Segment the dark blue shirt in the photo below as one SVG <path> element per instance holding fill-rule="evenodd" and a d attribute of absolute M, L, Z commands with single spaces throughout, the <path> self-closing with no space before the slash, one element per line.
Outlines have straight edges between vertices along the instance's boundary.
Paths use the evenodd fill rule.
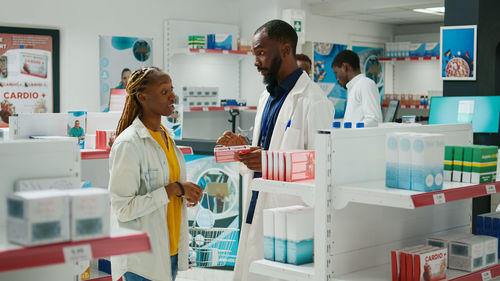
<path fill-rule="evenodd" d="M 302 68 L 299 68 L 293 72 L 279 84 L 271 84 L 266 87 L 270 96 L 268 100 L 262 116 L 260 136 L 258 142 L 258 146 L 261 146 L 263 150 L 268 150 L 275 125 L 281 108 L 288 94 L 293 88 L 303 72 Z M 252 224 L 254 213 L 258 197 L 258 191 L 252 191 L 252 196 L 246 219 L 246 224 Z M 262 177 L 262 174 L 256 172 L 253 178 L 258 178 Z"/>

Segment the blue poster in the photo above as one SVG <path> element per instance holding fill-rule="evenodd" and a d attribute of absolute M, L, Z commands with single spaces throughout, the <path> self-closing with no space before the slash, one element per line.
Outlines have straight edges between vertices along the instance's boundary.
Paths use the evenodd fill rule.
<path fill-rule="evenodd" d="M 347 49 L 347 45 L 327 43 L 314 43 L 314 80 L 327 94 L 328 99 L 334 104 L 335 110 L 335 118 L 343 118 L 347 100 L 347 90 L 339 85 L 336 77 L 331 66 L 336 55 L 343 50 Z"/>
<path fill-rule="evenodd" d="M 374 81 L 378 89 L 381 96 L 381 102 L 384 92 L 384 70 L 383 63 L 379 62 L 379 57 L 383 57 L 384 53 L 384 49 L 382 48 L 365 47 L 357 46 L 353 46 L 352 50 L 357 53 L 360 59 L 360 69 L 366 76 Z"/>
<path fill-rule="evenodd" d="M 187 170 L 187 180 L 196 183 L 203 188 L 203 196 L 201 202 L 197 206 L 188 208 L 188 215 L 190 239 L 189 258 L 190 265 L 198 267 L 235 266 L 239 237 L 239 168 L 238 163 L 216 163 L 214 156 L 206 155 L 185 155 Z"/>
<path fill-rule="evenodd" d="M 441 75 L 444 80 L 475 80 L 476 78 L 475 72 L 476 50 L 476 26 L 449 26 L 445 27 L 441 27 L 441 51 L 440 55 L 441 61 Z"/>
<path fill-rule="evenodd" d="M 100 71 L 99 75 L 100 79 L 100 111 L 108 112 L 110 108 L 110 93 L 111 89 L 126 89 L 128 79 L 133 71 L 143 66 L 152 66 L 153 61 L 152 56 L 152 38 L 121 37 L 115 36 L 99 36 L 100 43 Z"/>

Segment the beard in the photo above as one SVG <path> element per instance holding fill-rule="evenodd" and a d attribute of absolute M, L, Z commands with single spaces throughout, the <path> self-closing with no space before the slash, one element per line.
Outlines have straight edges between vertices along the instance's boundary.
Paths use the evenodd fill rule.
<path fill-rule="evenodd" d="M 279 55 L 272 59 L 271 64 L 271 65 L 267 74 L 263 78 L 263 83 L 267 85 L 276 84 L 277 82 L 277 76 L 282 63 L 281 57 Z"/>

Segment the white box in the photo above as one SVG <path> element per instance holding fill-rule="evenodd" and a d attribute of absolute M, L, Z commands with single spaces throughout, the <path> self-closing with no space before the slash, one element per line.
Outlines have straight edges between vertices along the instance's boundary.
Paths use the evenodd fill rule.
<path fill-rule="evenodd" d="M 285 181 L 285 156 L 283 151 L 279 151 L 277 152 L 278 156 L 278 180 L 281 181 Z"/>
<path fill-rule="evenodd" d="M 80 184 L 77 178 L 73 177 L 62 177 L 58 178 L 51 178 L 29 179 L 25 179 L 16 181 L 15 186 L 15 192 L 24 191 L 44 190 L 55 189 L 63 190 L 68 189 L 78 189 Z"/>
<path fill-rule="evenodd" d="M 493 237 L 485 236 L 475 236 L 467 238 L 458 239 L 449 243 L 449 268 L 471 272 L 481 269 L 485 267 L 485 244 Z"/>
<path fill-rule="evenodd" d="M 13 193 L 7 196 L 7 204 L 8 208 L 7 221 L 7 238 L 9 242 L 29 246 L 68 241 L 70 238 L 69 205 L 69 198 L 65 195 L 64 191 L 56 190 L 42 190 L 40 191 L 29 191 Z"/>
<path fill-rule="evenodd" d="M 310 207 L 304 207 L 299 209 L 290 211 L 286 213 L 287 243 L 286 241 L 287 249 L 287 263 L 299 265 L 313 262 L 313 257 L 314 249 L 313 245 L 314 235 L 314 208 Z"/>
<path fill-rule="evenodd" d="M 285 263 L 287 259 L 287 236 L 286 215 L 289 211 L 301 208 L 304 206 L 296 205 L 293 206 L 285 207 L 276 209 L 274 214 L 275 226 L 275 261 Z"/>
<path fill-rule="evenodd" d="M 0 128 L 0 141 L 5 141 L 9 139 L 9 128 Z"/>
<path fill-rule="evenodd" d="M 279 181 L 279 152 L 277 151 L 272 151 L 273 157 L 273 179 L 277 181 L 278 179 Z"/>
<path fill-rule="evenodd" d="M 264 258 L 268 260 L 274 261 L 275 259 L 275 222 L 274 218 L 275 214 L 275 208 L 271 209 L 263 209 L 263 224 L 264 246 Z"/>
<path fill-rule="evenodd" d="M 432 235 L 426 238 L 426 245 L 442 248 L 448 248 L 451 241 L 454 241 L 460 239 L 467 238 L 475 236 L 474 235 L 470 233 L 460 232 L 453 232 L 448 234 L 440 235 Z"/>
<path fill-rule="evenodd" d="M 10 139 L 26 139 L 30 136 L 67 136 L 67 131 L 68 113 L 20 113 L 9 117 L 9 135 Z"/>
<path fill-rule="evenodd" d="M 440 134 L 420 134 L 413 134 L 410 136 L 411 144 L 411 190 L 427 192 L 428 191 L 441 190 L 443 185 L 444 149 L 444 135 Z"/>
<path fill-rule="evenodd" d="M 399 161 L 398 146 L 398 140 L 397 133 L 391 133 L 386 135 L 386 145 L 385 149 L 386 159 L 386 187 L 399 188 L 398 177 L 398 165 Z"/>
<path fill-rule="evenodd" d="M 288 182 L 292 182 L 297 181 L 315 179 L 315 150 L 292 150 L 290 151 L 285 151 L 285 169 L 286 173 L 285 177 Z"/>
<path fill-rule="evenodd" d="M 85 188 L 81 189 L 68 190 L 64 193 L 70 198 L 71 206 L 71 240 L 74 241 L 92 239 L 104 237 L 108 237 L 110 234 L 110 202 L 108 190 L 101 188 Z"/>
<path fill-rule="evenodd" d="M 268 159 L 267 168 L 267 178 L 270 180 L 275 180 L 274 175 L 274 160 L 273 155 L 274 155 L 272 151 L 267 151 L 267 161 Z"/>
<path fill-rule="evenodd" d="M 404 134 L 397 134 L 398 140 L 398 180 L 399 188 L 406 189 L 411 189 L 411 165 L 412 161 L 411 156 L 412 156 L 411 139 L 412 133 L 408 133 Z"/>

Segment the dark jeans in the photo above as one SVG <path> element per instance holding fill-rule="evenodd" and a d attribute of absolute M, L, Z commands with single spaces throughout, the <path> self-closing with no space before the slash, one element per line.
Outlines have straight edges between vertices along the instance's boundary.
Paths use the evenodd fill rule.
<path fill-rule="evenodd" d="M 124 281 L 150 281 L 150 280 L 131 272 L 126 272 L 124 275 Z M 171 256 L 171 264 L 172 280 L 175 281 L 178 271 L 178 255 L 173 255 L 175 256 Z"/>

